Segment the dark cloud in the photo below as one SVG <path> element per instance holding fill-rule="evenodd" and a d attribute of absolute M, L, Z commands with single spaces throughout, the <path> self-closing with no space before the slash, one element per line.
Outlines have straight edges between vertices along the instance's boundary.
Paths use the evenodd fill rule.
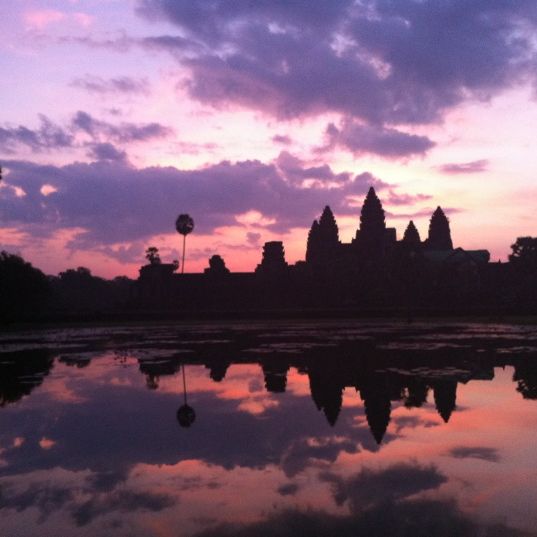
<path fill-rule="evenodd" d="M 347 172 L 337 174 L 333 172 L 331 168 L 326 164 L 318 166 L 306 166 L 303 161 L 286 151 L 282 151 L 275 162 L 278 168 L 282 171 L 286 178 L 292 182 L 300 183 L 305 180 L 310 179 L 325 181 L 345 182 L 350 180 L 351 175 Z"/>
<path fill-rule="evenodd" d="M 126 160 L 126 153 L 123 151 L 116 148 L 113 144 L 109 143 L 97 143 L 90 148 L 88 155 L 94 160 L 100 161 L 104 160 L 113 161 L 122 161 Z"/>
<path fill-rule="evenodd" d="M 343 146 L 353 151 L 378 152 L 387 157 L 422 154 L 434 145 L 427 137 L 410 135 L 393 127 L 398 125 L 425 124 L 441 120 L 446 110 L 468 99 L 486 99 L 500 91 L 531 80 L 537 70 L 537 59 L 533 39 L 537 26 L 537 6 L 533 1 L 475 0 L 469 5 L 465 0 L 446 0 L 440 3 L 433 0 L 365 0 L 358 3 L 348 0 L 325 2 L 289 2 L 209 0 L 195 3 L 185 0 L 139 0 L 139 13 L 152 20 L 164 20 L 178 26 L 177 34 L 159 38 L 159 46 L 175 55 L 189 71 L 188 89 L 192 97 L 215 106 L 234 104 L 260 110 L 281 118 L 290 118 L 335 111 L 360 123 L 341 139 Z"/>
<path fill-rule="evenodd" d="M 283 496 L 295 495 L 298 491 L 299 490 L 299 486 L 295 483 L 289 482 L 291 483 L 286 483 L 279 486 L 277 490 L 278 493 Z"/>
<path fill-rule="evenodd" d="M 173 231 L 173 223 L 179 211 L 187 211 L 194 216 L 199 233 L 212 232 L 217 226 L 234 224 L 236 215 L 255 210 L 276 222 L 265 227 L 273 231 L 284 232 L 293 227 L 306 227 L 327 203 L 338 214 L 359 216 L 359 210 L 349 200 L 362 199 L 371 184 L 380 189 L 387 185 L 367 172 L 354 176 L 349 173 L 335 173 L 326 165 L 311 167 L 288 154 L 280 155 L 276 164 L 266 164 L 255 160 L 232 163 L 225 161 L 196 170 L 156 167 L 137 169 L 128 164 L 116 148 L 106 145 L 92 145 L 93 154 L 100 161 L 91 163 L 75 163 L 60 167 L 35 164 L 23 161 L 5 161 L 5 185 L 22 189 L 27 196 L 16 197 L 11 187 L 0 190 L 0 212 L 3 222 L 21 227 L 34 225 L 41 227 L 41 234 L 64 228 L 80 227 L 85 230 L 70 246 L 74 248 L 87 248 L 139 240 L 158 233 Z M 90 133 L 99 128 L 88 114 L 78 114 L 79 125 Z M 40 190 L 46 183 L 57 190 L 45 197 Z M 302 181 L 309 178 L 313 180 L 307 189 L 302 187 Z"/>
<path fill-rule="evenodd" d="M 277 135 L 279 134 L 272 136 L 272 141 L 275 143 L 285 145 L 289 145 L 292 143 L 292 139 L 289 136 L 285 135 Z"/>
<path fill-rule="evenodd" d="M 17 146 L 22 145 L 36 151 L 69 147 L 73 145 L 74 139 L 73 134 L 53 122 L 44 115 L 39 115 L 39 121 L 40 125 L 37 129 L 33 129 L 20 125 L 16 127 L 8 126 L 0 127 L 0 150 L 9 153 L 13 153 Z"/>
<path fill-rule="evenodd" d="M 126 122 L 115 124 L 97 119 L 85 111 L 78 111 L 66 126 L 61 126 L 53 122 L 44 115 L 39 115 L 39 128 L 33 129 L 21 125 L 16 127 L 10 126 L 0 127 L 0 150 L 9 154 L 13 153 L 18 146 L 25 146 L 34 151 L 39 151 L 90 146 L 90 155 L 100 158 L 100 154 L 107 153 L 106 160 L 117 160 L 122 151 L 114 152 L 110 142 L 120 143 L 141 142 L 167 137 L 173 133 L 172 129 L 158 123 L 134 123 Z M 79 134 L 88 137 L 90 141 L 78 139 Z"/>
<path fill-rule="evenodd" d="M 83 111 L 78 111 L 73 118 L 71 124 L 71 128 L 75 131 L 79 130 L 94 138 L 103 136 L 107 139 L 123 143 L 145 141 L 152 139 L 165 137 L 173 133 L 170 128 L 157 123 L 137 124 L 126 122 L 116 125 L 95 118 L 88 113 Z"/>
<path fill-rule="evenodd" d="M 386 215 L 387 216 L 393 219 L 402 219 L 407 220 L 425 217 L 431 218 L 435 208 L 424 208 L 413 212 L 401 213 L 394 213 L 390 211 L 385 211 Z M 442 210 L 448 215 L 458 214 L 463 211 L 463 209 L 451 207 L 442 207 Z"/>
<path fill-rule="evenodd" d="M 11 483 L 4 485 L 0 495 L 0 509 L 14 509 L 21 512 L 31 508 L 37 509 L 39 514 L 38 522 L 43 524 L 51 515 L 63 510 L 68 512 L 77 526 L 85 526 L 92 522 L 95 518 L 113 513 L 122 514 L 142 511 L 159 512 L 176 504 L 176 499 L 169 495 L 145 491 L 141 492 L 124 488 L 114 489 L 118 482 L 113 481 L 108 488 L 87 486 L 77 487 L 54 486 L 49 483 L 37 482 L 32 483 L 23 490 L 19 490 Z"/>
<path fill-rule="evenodd" d="M 478 160 L 464 163 L 449 163 L 439 166 L 438 169 L 442 172 L 448 174 L 459 174 L 478 173 L 483 172 L 488 170 L 489 165 L 489 161 L 487 159 Z"/>
<path fill-rule="evenodd" d="M 361 472 L 349 478 L 343 478 L 327 471 L 319 476 L 333 485 L 333 493 L 335 502 L 339 505 L 348 502 L 351 512 L 358 513 L 383 503 L 396 501 L 404 499 L 423 491 L 436 489 L 448 480 L 435 466 L 422 466 L 416 463 L 398 463 L 382 469 L 375 469 L 363 468 Z"/>
<path fill-rule="evenodd" d="M 458 446 L 460 447 L 455 447 L 449 451 L 449 455 L 455 458 L 474 458 L 479 459 L 490 462 L 499 462 L 500 459 L 499 454 L 497 449 L 488 447 L 482 447 L 478 446 L 474 447 L 462 446 Z"/>
<path fill-rule="evenodd" d="M 403 430 L 408 428 L 412 428 L 423 427 L 428 428 L 435 427 L 439 425 L 439 423 L 434 421 L 424 419 L 418 416 L 409 416 L 397 416 L 392 418 L 392 422 L 395 426 L 396 432 L 399 433 Z"/>
<path fill-rule="evenodd" d="M 36 508 L 39 513 L 38 521 L 41 523 L 47 519 L 51 514 L 61 509 L 74 498 L 74 491 L 68 487 L 54 486 L 45 487 L 40 483 L 33 483 L 21 491 L 17 491 L 11 483 L 4 483 L 0 491 L 0 509 L 15 509 L 20 512 L 30 508 Z"/>
<path fill-rule="evenodd" d="M 149 94 L 149 83 L 147 79 L 143 78 L 134 78 L 125 76 L 108 79 L 104 79 L 97 76 L 86 75 L 85 77 L 75 79 L 71 84 L 72 86 L 84 89 L 90 92 L 99 94 L 112 93 Z"/>
<path fill-rule="evenodd" d="M 258 246 L 259 242 L 261 238 L 261 233 L 251 232 L 247 232 L 246 237 L 247 243 L 252 246 Z"/>
<path fill-rule="evenodd" d="M 172 496 L 160 493 L 144 492 L 139 492 L 127 490 L 117 490 L 110 494 L 96 496 L 80 505 L 71 507 L 71 512 L 77 526 L 84 526 L 90 523 L 97 517 L 112 513 L 130 513 L 138 511 L 147 511 L 155 513 L 175 505 L 176 501 Z"/>
<path fill-rule="evenodd" d="M 333 463 L 342 452 L 351 453 L 356 453 L 359 449 L 354 441 L 345 439 L 327 438 L 321 443 L 313 445 L 305 438 L 301 438 L 291 444 L 286 452 L 281 459 L 280 464 L 283 471 L 288 478 L 292 478 L 309 466 L 318 465 L 322 466 L 328 463 Z"/>
<path fill-rule="evenodd" d="M 229 523 L 218 525 L 210 529 L 198 533 L 193 537 L 294 537 L 298 536 L 319 537 L 353 537 L 362 536 L 375 537 L 398 536 L 444 536 L 473 537 L 477 535 L 511 537 L 534 537 L 535 533 L 527 533 L 502 524 L 488 525 L 476 520 L 458 508 L 453 501 L 420 500 L 383 504 L 363 513 L 339 516 L 312 509 L 305 511 L 294 509 L 273 512 L 264 519 L 248 524 Z"/>
<path fill-rule="evenodd" d="M 436 144 L 425 136 L 421 136 L 410 134 L 391 128 L 387 128 L 376 125 L 364 125 L 347 119 L 342 122 L 339 128 L 332 123 L 328 125 L 326 131 L 327 145 L 324 149 L 336 147 L 341 147 L 350 151 L 355 154 L 367 153 L 380 155 L 386 158 L 399 158 L 414 155 L 424 154 Z"/>

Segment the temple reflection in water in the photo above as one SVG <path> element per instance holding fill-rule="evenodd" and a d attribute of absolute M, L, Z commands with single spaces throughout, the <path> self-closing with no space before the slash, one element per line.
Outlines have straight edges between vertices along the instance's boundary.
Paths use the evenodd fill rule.
<path fill-rule="evenodd" d="M 448 329 L 445 335 L 449 342 L 443 342 L 440 335 L 432 342 L 428 328 L 407 328 L 403 339 L 397 331 L 372 333 L 365 337 L 357 337 L 331 328 L 326 332 L 314 333 L 292 329 L 275 341 L 265 326 L 246 329 L 242 326 L 238 328 L 228 327 L 219 333 L 192 330 L 176 333 L 161 344 L 158 336 L 149 337 L 138 335 L 139 340 L 136 350 L 120 341 L 92 341 L 95 346 L 112 347 L 116 360 L 136 359 L 148 389 L 157 390 L 162 377 L 177 376 L 184 393 L 184 407 L 189 408 L 189 416 L 183 416 L 183 427 L 194 423 L 195 412 L 186 402 L 189 366 L 204 366 L 211 381 L 222 384 L 231 365 L 258 364 L 263 374 L 265 391 L 277 395 L 286 392 L 288 374 L 292 367 L 301 375 L 307 376 L 311 398 L 330 426 L 335 427 L 342 408 L 344 390 L 354 389 L 363 406 L 368 426 L 377 444 L 381 444 L 390 422 L 392 403 L 401 402 L 408 410 L 432 403 L 443 422 L 448 423 L 457 408 L 457 386 L 475 380 L 493 380 L 495 367 L 513 366 L 517 390 L 526 399 L 537 399 L 537 361 L 528 359 L 528 354 L 537 354 L 528 347 L 528 337 L 507 335 L 504 340 L 469 335 L 458 341 L 457 328 Z M 3 352 L 0 364 L 0 407 L 17 402 L 45 381 L 57 358 L 59 363 L 78 368 L 86 368 L 97 353 L 80 352 L 76 345 L 59 353 L 45 348 Z"/>

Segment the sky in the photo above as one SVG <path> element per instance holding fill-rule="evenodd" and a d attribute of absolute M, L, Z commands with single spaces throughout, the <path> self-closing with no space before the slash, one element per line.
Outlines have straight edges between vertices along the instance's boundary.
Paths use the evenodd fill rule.
<path fill-rule="evenodd" d="M 212 254 L 220 254 L 232 271 L 252 271 L 260 261 L 264 241 L 283 240 L 288 263 L 304 259 L 308 228 L 329 203 L 338 221 L 341 241 L 350 242 L 358 228 L 361 204 L 369 187 L 374 186 L 386 212 L 387 225 L 396 228 L 399 239 L 412 218 L 424 240 L 432 211 L 440 204 L 449 217 L 455 247 L 490 250 L 492 260 L 506 259 L 517 236 L 537 235 L 535 126 L 537 122 L 537 4 L 532 0 L 234 0 L 3 0 L 0 4 L 0 162 L 4 171 L 0 189 L 0 249 L 19 254 L 50 275 L 82 265 L 101 277 L 136 276 L 148 246 L 158 246 L 164 263 L 181 258 L 182 241 L 173 224 L 179 213 L 191 214 L 196 227 L 187 240 L 186 272 L 202 272 Z"/>

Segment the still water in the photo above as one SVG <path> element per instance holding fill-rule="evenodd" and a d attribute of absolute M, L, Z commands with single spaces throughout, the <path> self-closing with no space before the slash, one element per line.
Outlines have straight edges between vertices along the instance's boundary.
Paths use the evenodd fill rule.
<path fill-rule="evenodd" d="M 87 535 L 186 536 L 270 536 L 425 535 L 466 536 L 537 535 L 537 326 L 445 323 L 332 322 L 157 324 L 0 333 L 0 533 L 2 537 Z"/>

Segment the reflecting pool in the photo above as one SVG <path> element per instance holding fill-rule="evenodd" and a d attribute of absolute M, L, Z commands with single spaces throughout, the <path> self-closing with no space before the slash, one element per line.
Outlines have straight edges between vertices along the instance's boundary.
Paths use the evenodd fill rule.
<path fill-rule="evenodd" d="M 3 332 L 0 336 L 0 535 L 4 537 L 77 535 L 206 536 L 488 535 L 537 536 L 537 327 L 501 324 L 372 322 L 356 321 L 153 324 Z"/>

